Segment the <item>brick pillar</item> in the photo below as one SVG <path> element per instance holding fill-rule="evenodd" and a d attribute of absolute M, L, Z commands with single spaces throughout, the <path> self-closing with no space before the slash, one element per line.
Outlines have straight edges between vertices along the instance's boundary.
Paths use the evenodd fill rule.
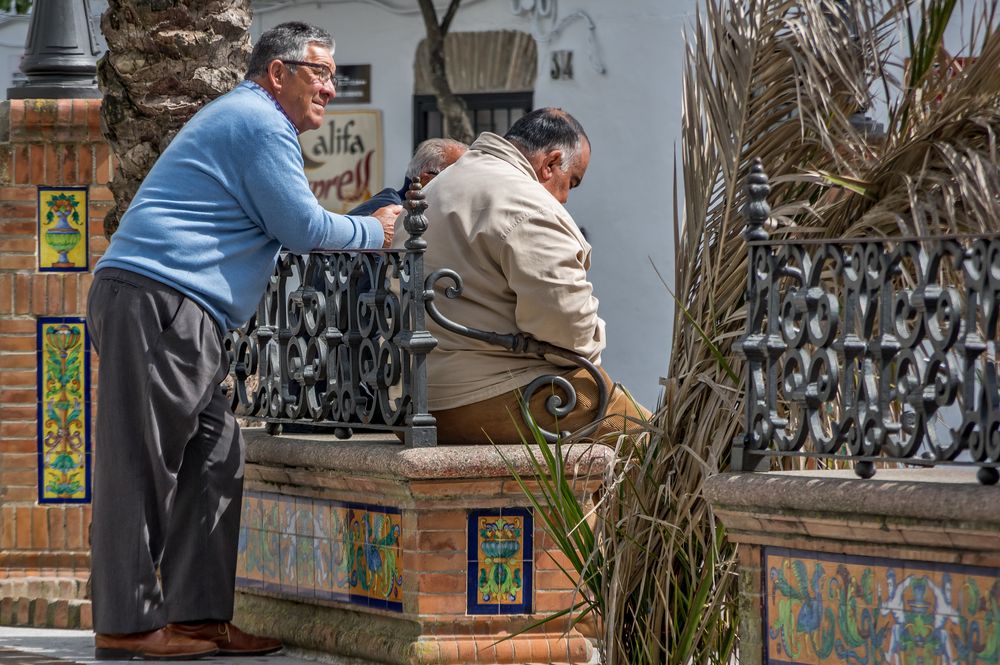
<path fill-rule="evenodd" d="M 84 580 L 89 573 L 89 503 L 39 503 L 39 450 L 38 321 L 40 317 L 84 317 L 92 267 L 107 245 L 101 224 L 112 199 L 107 186 L 114 165 L 100 128 L 100 100 L 27 100 L 0 102 L 0 597 L 9 598 L 25 589 L 37 595 L 60 596 L 59 588 L 79 596 L 82 585 L 58 585 L 58 579 Z M 40 272 L 38 187 L 89 186 L 89 254 L 86 268 L 75 272 Z M 20 585 L 15 592 L 14 581 L 25 578 L 53 580 L 53 584 Z M 96 386 L 96 354 L 91 361 L 91 386 Z M 7 623 L 19 613 L 0 612 L 0 623 Z M 93 389 L 87 408 L 92 409 L 96 403 Z M 36 612 L 28 614 L 63 614 Z"/>

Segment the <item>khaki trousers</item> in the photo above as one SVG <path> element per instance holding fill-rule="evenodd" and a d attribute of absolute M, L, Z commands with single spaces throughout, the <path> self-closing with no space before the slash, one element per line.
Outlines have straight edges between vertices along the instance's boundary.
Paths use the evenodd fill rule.
<path fill-rule="evenodd" d="M 521 390 L 515 390 L 495 397 L 460 407 L 432 412 L 437 421 L 438 439 L 441 444 L 469 445 L 484 444 L 515 444 L 523 442 L 534 442 L 534 438 L 523 418 L 520 409 Z M 577 392 L 577 405 L 571 413 L 558 421 L 545 410 L 545 401 L 554 394 L 562 397 L 561 391 L 555 387 L 538 389 L 529 402 L 529 411 L 540 426 L 550 431 L 576 431 L 594 420 L 599 396 L 597 383 L 586 370 L 580 369 L 563 374 Z M 588 438 L 614 444 L 614 437 L 623 433 L 633 435 L 641 433 L 642 426 L 628 419 L 648 419 L 651 415 L 647 409 L 635 403 L 625 391 L 613 384 L 604 370 L 599 369 L 610 394 L 606 416 Z"/>

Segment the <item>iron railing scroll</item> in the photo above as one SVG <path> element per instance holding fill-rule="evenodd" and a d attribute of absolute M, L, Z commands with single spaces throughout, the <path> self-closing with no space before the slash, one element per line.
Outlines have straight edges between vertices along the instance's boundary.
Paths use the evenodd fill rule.
<path fill-rule="evenodd" d="M 330 427 L 339 438 L 349 437 L 356 428 L 398 431 L 407 446 L 432 446 L 437 444 L 435 421 L 427 409 L 426 356 L 438 343 L 425 326 L 424 255 L 426 243 L 421 236 L 427 228 L 424 195 L 418 189 L 407 193 L 405 228 L 409 235 L 403 249 L 318 251 L 306 255 L 282 254 L 254 317 L 228 338 L 233 383 L 232 404 L 237 416 L 264 420 L 272 430 L 281 423 L 300 422 Z"/>
<path fill-rule="evenodd" d="M 500 333 L 476 329 L 451 321 L 442 314 L 434 301 L 435 291 L 438 281 L 447 280 L 452 283 L 444 289 L 444 296 L 449 299 L 461 298 L 464 283 L 458 273 L 450 269 L 438 269 L 428 276 L 426 283 L 426 308 L 434 322 L 448 331 L 498 346 L 515 353 L 532 354 L 540 357 L 555 356 L 564 359 L 574 366 L 584 369 L 596 382 L 598 389 L 598 401 L 594 419 L 572 434 L 578 437 L 587 436 L 594 432 L 605 416 L 609 401 L 609 391 L 602 374 L 595 364 L 583 357 L 566 349 L 538 340 L 524 333 Z M 535 393 L 544 388 L 551 393 L 545 401 L 545 411 L 557 420 L 570 414 L 577 406 L 577 393 L 571 382 L 562 374 L 546 374 L 536 378 L 521 390 L 520 407 L 522 419 L 526 424 L 534 420 L 529 412 L 529 404 Z M 552 432 L 535 423 L 546 441 L 551 443 L 571 435 L 570 431 Z"/>
<path fill-rule="evenodd" d="M 767 177 L 759 161 L 754 164 L 748 179 L 745 238 L 748 244 L 747 329 L 735 348 L 745 359 L 745 432 L 735 443 L 731 462 L 735 471 L 768 470 L 775 455 L 850 461 L 859 476 L 866 478 L 875 474 L 875 462 L 915 465 L 958 464 L 978 467 L 978 479 L 985 484 L 997 483 L 1000 463 L 1000 385 L 997 368 L 1000 303 L 1000 235 L 814 240 L 771 239 L 765 225 L 769 217 Z"/>

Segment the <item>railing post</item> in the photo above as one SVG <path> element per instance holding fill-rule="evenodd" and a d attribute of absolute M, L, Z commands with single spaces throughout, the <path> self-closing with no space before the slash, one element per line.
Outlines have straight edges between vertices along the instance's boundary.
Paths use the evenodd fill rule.
<path fill-rule="evenodd" d="M 428 205 L 419 182 L 414 182 L 406 195 L 404 227 L 409 236 L 404 245 L 406 251 L 405 262 L 409 278 L 409 331 L 401 334 L 399 345 L 411 354 L 412 362 L 408 389 L 412 404 L 411 414 L 407 419 L 408 428 L 405 433 L 404 444 L 416 447 L 437 445 L 436 421 L 427 408 L 427 379 L 426 356 L 437 345 L 437 341 L 426 328 L 426 301 L 433 298 L 433 293 L 426 293 L 424 287 L 424 254 L 428 243 L 421 237 L 429 225 L 424 213 Z"/>
<path fill-rule="evenodd" d="M 748 278 L 746 291 L 747 323 L 746 334 L 737 342 L 735 350 L 746 358 L 745 379 L 744 432 L 734 440 L 730 460 L 731 471 L 767 471 L 770 467 L 770 459 L 758 452 L 767 444 L 755 438 L 755 415 L 760 398 L 754 381 L 755 373 L 763 369 L 763 363 L 767 362 L 766 351 L 766 339 L 756 327 L 759 317 L 754 315 L 762 304 L 755 272 L 758 260 L 767 261 L 767 256 L 758 256 L 769 251 L 767 247 L 750 244 L 755 241 L 765 241 L 770 238 L 764 227 L 770 216 L 770 207 L 767 200 L 770 190 L 769 182 L 760 159 L 753 160 L 747 180 L 747 200 L 744 210 L 746 225 L 743 236 L 748 244 L 747 261 Z"/>

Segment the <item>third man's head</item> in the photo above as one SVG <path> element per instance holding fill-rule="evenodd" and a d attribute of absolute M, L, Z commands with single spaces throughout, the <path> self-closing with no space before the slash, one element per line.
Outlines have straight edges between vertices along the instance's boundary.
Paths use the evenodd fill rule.
<path fill-rule="evenodd" d="M 415 151 L 406 171 L 406 177 L 412 182 L 419 181 L 422 186 L 426 186 L 435 176 L 459 159 L 467 151 L 468 146 L 460 141 L 444 138 L 432 138 L 421 142 Z"/>

